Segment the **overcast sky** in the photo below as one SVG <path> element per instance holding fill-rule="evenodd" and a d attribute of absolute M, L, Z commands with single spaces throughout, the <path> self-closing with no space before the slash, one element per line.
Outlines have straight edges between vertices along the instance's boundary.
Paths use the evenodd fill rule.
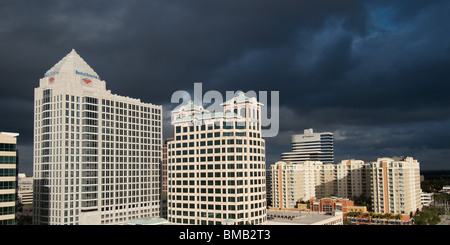
<path fill-rule="evenodd" d="M 171 95 L 178 90 L 192 91 L 196 82 L 203 82 L 203 91 L 216 90 L 224 94 L 228 91 L 279 91 L 280 115 L 280 128 L 277 137 L 266 138 L 267 164 L 271 164 L 280 159 L 281 153 L 291 150 L 291 135 L 312 127 L 317 132 L 325 131 L 334 133 L 335 161 L 350 158 L 373 161 L 379 157 L 412 156 L 420 161 L 422 170 L 450 169 L 450 84 L 450 1 L 382 0 L 372 1 L 300 1 L 185 1 L 85 1 L 65 0 L 51 1 L 0 0 L 0 131 L 19 132 L 20 171 L 32 175 L 33 107 L 34 88 L 47 71 L 74 48 L 99 75 L 113 93 L 140 99 L 145 102 L 164 105 L 164 137 L 172 136 L 169 113 L 176 104 L 170 104 Z"/>

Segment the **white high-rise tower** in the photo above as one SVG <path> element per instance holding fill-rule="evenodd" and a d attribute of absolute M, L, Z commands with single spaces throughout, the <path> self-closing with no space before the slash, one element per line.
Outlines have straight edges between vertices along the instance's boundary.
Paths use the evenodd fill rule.
<path fill-rule="evenodd" d="M 40 81 L 39 87 L 35 88 L 34 125 L 34 224 L 47 224 L 51 225 L 66 224 L 115 224 L 122 223 L 130 219 L 159 216 L 159 166 L 161 157 L 162 135 L 162 106 L 142 102 L 138 99 L 111 94 L 111 90 L 106 90 L 106 84 L 92 68 L 73 50 L 48 71 Z"/>

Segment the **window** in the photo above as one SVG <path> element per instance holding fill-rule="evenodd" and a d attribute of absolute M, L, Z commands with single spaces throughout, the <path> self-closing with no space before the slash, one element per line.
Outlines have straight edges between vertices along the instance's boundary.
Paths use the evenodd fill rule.
<path fill-rule="evenodd" d="M 12 144 L 0 143 L 0 151 L 16 151 L 16 144 Z"/>

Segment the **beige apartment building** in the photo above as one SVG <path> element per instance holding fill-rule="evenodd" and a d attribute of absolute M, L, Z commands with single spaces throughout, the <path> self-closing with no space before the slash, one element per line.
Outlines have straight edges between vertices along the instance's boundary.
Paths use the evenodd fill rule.
<path fill-rule="evenodd" d="M 272 206 L 282 208 L 295 208 L 298 201 L 308 201 L 312 198 L 315 198 L 320 187 L 321 179 L 321 169 L 324 163 L 317 161 L 308 161 L 300 163 L 294 163 L 279 161 L 271 166 L 272 170 Z"/>
<path fill-rule="evenodd" d="M 271 166 L 272 172 L 272 207 L 279 208 L 297 208 L 296 204 L 300 201 L 307 201 L 312 198 L 322 198 L 332 196 L 337 196 L 351 199 L 363 195 L 372 199 L 373 211 L 379 213 L 390 213 L 407 214 L 421 208 L 420 169 L 419 162 L 410 157 L 396 157 L 392 158 L 380 158 L 375 162 L 364 162 L 360 160 L 343 160 L 336 164 L 324 164 L 320 162 L 313 162 L 309 161 L 294 163 L 280 161 Z"/>
<path fill-rule="evenodd" d="M 420 167 L 419 162 L 411 157 L 395 157 L 391 158 L 378 158 L 377 161 L 370 164 L 371 169 L 372 195 L 372 199 L 374 212 L 383 213 L 408 214 L 422 208 L 421 199 L 420 176 Z"/>
<path fill-rule="evenodd" d="M 265 142 L 261 135 L 261 104 L 254 97 L 250 98 L 243 93 L 239 93 L 236 97 L 222 104 L 224 112 L 211 112 L 192 102 L 180 106 L 173 111 L 172 125 L 174 126 L 174 140 L 168 143 L 168 222 L 179 224 L 216 225 L 227 223 L 240 224 L 263 224 L 266 220 L 265 157 Z"/>

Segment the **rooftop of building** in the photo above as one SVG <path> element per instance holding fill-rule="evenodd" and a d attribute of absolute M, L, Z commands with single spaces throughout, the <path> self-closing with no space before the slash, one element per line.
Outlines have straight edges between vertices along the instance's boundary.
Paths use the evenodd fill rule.
<path fill-rule="evenodd" d="M 244 103 L 248 101 L 249 102 L 255 102 L 259 104 L 259 105 L 263 105 L 263 104 L 257 101 L 255 97 L 248 97 L 244 92 L 240 91 L 239 91 L 237 96 L 221 104 L 222 105 L 231 105 L 237 103 Z"/>
<path fill-rule="evenodd" d="M 98 79 L 100 79 L 98 75 L 75 50 L 76 49 L 72 49 L 69 53 L 51 68 L 45 73 L 45 76 L 59 73 L 64 70 L 72 72 L 76 71 L 89 74 L 90 75 Z"/>
<path fill-rule="evenodd" d="M 5 136 L 15 137 L 19 136 L 19 133 L 7 132 L 0 132 L 0 134 L 7 135 Z"/>
<path fill-rule="evenodd" d="M 168 225 L 170 224 L 166 219 L 158 217 L 151 217 L 153 218 L 149 218 L 135 219 L 131 220 L 126 223 L 128 225 Z"/>
<path fill-rule="evenodd" d="M 304 130 L 303 134 L 295 134 L 298 135 L 303 135 L 318 134 L 329 134 L 333 135 L 333 133 L 331 132 L 314 132 L 313 128 L 308 128 L 310 129 L 304 129 Z"/>
<path fill-rule="evenodd" d="M 195 104 L 194 101 L 188 101 L 187 103 L 183 104 L 182 104 L 178 106 L 174 109 L 173 108 L 172 113 L 177 112 L 184 110 L 193 111 L 191 110 L 200 111 L 204 111 L 204 108 L 201 106 Z"/>
<path fill-rule="evenodd" d="M 287 210 L 268 210 L 268 219 L 265 225 L 313 225 L 321 223 L 327 220 L 334 219 L 336 218 L 336 216 L 310 212 L 291 211 Z M 340 210 L 336 210 L 332 213 L 342 212 Z"/>
<path fill-rule="evenodd" d="M 221 118 L 228 119 L 226 118 L 231 118 L 240 117 L 239 115 L 233 112 L 224 113 L 222 112 L 208 112 L 204 113 L 191 115 L 188 115 L 181 118 L 177 118 L 171 122 L 173 123 L 184 122 L 188 122 L 192 120 L 208 120 Z"/>

